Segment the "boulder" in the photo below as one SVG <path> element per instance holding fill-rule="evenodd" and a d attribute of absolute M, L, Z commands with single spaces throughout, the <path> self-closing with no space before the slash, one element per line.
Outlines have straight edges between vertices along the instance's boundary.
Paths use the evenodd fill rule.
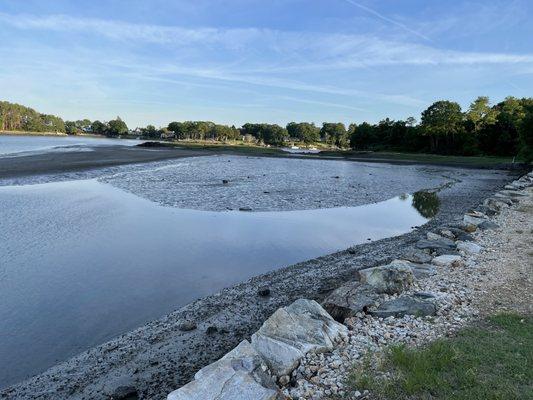
<path fill-rule="evenodd" d="M 262 356 L 273 373 L 278 376 L 289 375 L 298 365 L 300 360 L 309 352 L 319 353 L 332 350 L 335 343 L 346 339 L 348 330 L 345 326 L 335 321 L 316 301 L 300 299 L 288 306 L 278 309 L 270 318 L 266 320 L 258 331 L 252 335 L 252 346 Z"/>
<path fill-rule="evenodd" d="M 484 230 L 495 229 L 499 228 L 499 225 L 491 221 L 487 220 L 488 221 L 485 221 L 478 226 L 479 229 Z"/>
<path fill-rule="evenodd" d="M 474 241 L 474 237 L 470 234 L 461 229 L 453 227 L 449 227 L 448 230 L 452 232 L 457 240 L 462 241 Z"/>
<path fill-rule="evenodd" d="M 366 269 L 358 271 L 359 273 L 361 283 L 371 285 L 377 293 L 383 293 L 392 294 L 399 293 L 410 287 L 414 280 L 414 276 L 411 267 L 410 262 L 401 260 L 396 260 L 387 265 Z"/>
<path fill-rule="evenodd" d="M 430 240 L 439 240 L 444 239 L 444 237 L 438 234 L 432 232 L 428 232 L 427 235 L 427 239 Z"/>
<path fill-rule="evenodd" d="M 487 220 L 486 217 L 480 217 L 468 214 L 465 214 L 463 218 L 463 221 L 465 225 L 473 225 L 477 227 L 478 225 Z"/>
<path fill-rule="evenodd" d="M 343 322 L 347 318 L 353 317 L 360 312 L 366 312 L 369 307 L 375 305 L 379 297 L 379 296 L 370 285 L 362 285 L 359 281 L 354 281 L 346 284 L 333 291 L 323 302 L 322 304 L 326 311 L 337 321 Z"/>
<path fill-rule="evenodd" d="M 482 250 L 481 246 L 477 244 L 472 242 L 468 242 L 458 241 L 457 244 L 457 249 L 466 253 L 471 254 L 478 254 Z"/>
<path fill-rule="evenodd" d="M 429 264 L 412 264 L 412 271 L 416 279 L 423 279 L 431 276 L 436 274 L 436 271 L 434 266 Z"/>
<path fill-rule="evenodd" d="M 374 316 L 383 318 L 394 317 L 402 317 L 406 315 L 427 316 L 435 315 L 437 310 L 436 306 L 433 302 L 426 300 L 421 300 L 408 296 L 402 296 L 385 302 L 383 302 L 376 310 L 369 312 Z"/>
<path fill-rule="evenodd" d="M 456 255 L 442 255 L 435 257 L 432 261 L 432 263 L 440 267 L 459 267 L 464 265 L 463 259 L 460 256 Z"/>
<path fill-rule="evenodd" d="M 421 250 L 415 249 L 409 249 L 402 254 L 402 258 L 408 261 L 415 263 L 427 263 L 431 262 L 432 257 L 426 252 Z"/>
<path fill-rule="evenodd" d="M 191 382 L 169 394 L 166 400 L 224 400 L 247 399 L 275 400 L 283 398 L 270 377 L 266 372 L 267 368 L 261 357 L 253 348 L 248 341 L 244 340 L 234 349 L 219 360 L 203 368 L 195 374 L 195 379 Z"/>
<path fill-rule="evenodd" d="M 435 240 L 423 240 L 425 239 L 420 240 L 416 243 L 416 247 L 419 249 L 428 249 L 432 250 L 439 249 L 454 249 L 455 245 L 454 241 L 446 238 L 441 238 L 443 239 Z"/>

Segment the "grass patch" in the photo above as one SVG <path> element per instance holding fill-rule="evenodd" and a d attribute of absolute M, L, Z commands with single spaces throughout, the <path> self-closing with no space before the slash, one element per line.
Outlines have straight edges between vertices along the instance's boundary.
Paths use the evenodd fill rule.
<path fill-rule="evenodd" d="M 533 318 L 510 314 L 501 314 L 490 318 L 482 325 L 462 330 L 456 337 L 437 340 L 423 348 L 411 349 L 404 346 L 391 347 L 383 356 L 383 360 L 378 367 L 372 367 L 367 363 L 352 372 L 348 382 L 349 386 L 360 391 L 368 389 L 379 399 L 413 399 L 496 400 L 533 399 Z"/>

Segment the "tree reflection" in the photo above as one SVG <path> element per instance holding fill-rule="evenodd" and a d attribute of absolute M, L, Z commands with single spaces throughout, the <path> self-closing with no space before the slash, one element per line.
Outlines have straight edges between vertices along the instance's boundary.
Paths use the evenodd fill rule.
<path fill-rule="evenodd" d="M 424 191 L 418 191 L 413 194 L 412 204 L 422 216 L 426 218 L 430 218 L 434 217 L 437 213 L 439 209 L 440 205 L 440 201 L 436 193 L 432 192 Z"/>

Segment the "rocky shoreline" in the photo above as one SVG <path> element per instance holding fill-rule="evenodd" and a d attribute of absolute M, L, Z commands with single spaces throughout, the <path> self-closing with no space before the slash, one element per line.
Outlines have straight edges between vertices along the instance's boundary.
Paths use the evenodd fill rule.
<path fill-rule="evenodd" d="M 531 312 L 531 279 L 526 276 L 531 269 L 526 258 L 511 261 L 508 265 L 494 265 L 489 254 L 509 250 L 509 233 L 513 230 L 518 233 L 533 232 L 532 212 L 533 208 L 533 171 L 484 201 L 482 205 L 466 213 L 460 223 L 438 227 L 417 242 L 414 249 L 399 253 L 399 258 L 388 264 L 357 271 L 357 279 L 346 283 L 332 292 L 322 303 L 323 307 L 311 300 L 299 299 L 289 306 L 278 309 L 251 338 L 251 343 L 246 340 L 220 360 L 200 370 L 192 382 L 169 394 L 168 400 L 205 399 L 325 399 L 338 395 L 348 398 L 369 398 L 371 392 L 344 388 L 349 374 L 358 373 L 357 367 L 362 368 L 366 355 L 372 355 L 370 362 L 376 362 L 380 351 L 392 344 L 420 345 L 446 335 L 450 335 L 488 310 L 482 306 L 488 290 L 510 281 L 518 273 L 524 276 L 527 295 L 523 302 L 527 312 Z M 494 240 L 494 229 L 501 240 Z M 526 250 L 529 243 L 522 240 Z M 335 316 L 336 322 L 326 311 Z"/>
<path fill-rule="evenodd" d="M 352 279 L 356 271 L 388 263 L 398 257 L 398 248 L 408 249 L 427 236 L 427 232 L 445 224 L 458 223 L 463 213 L 474 207 L 510 180 L 509 175 L 502 175 L 485 180 L 472 179 L 458 182 L 440 193 L 441 209 L 437 217 L 425 226 L 406 235 L 370 243 L 262 275 L 203 299 L 198 300 L 175 312 L 80 355 L 22 383 L 0 391 L 2 398 L 19 398 L 54 399 L 63 398 L 86 399 L 106 399 L 113 395 L 117 399 L 124 388 L 133 388 L 138 398 L 163 399 L 171 391 L 191 380 L 196 371 L 218 359 L 245 339 L 250 337 L 275 310 L 303 297 L 321 301 L 333 290 Z M 270 296 L 259 295 L 266 285 Z M 194 322 L 189 328 L 183 329 L 188 321 Z"/>

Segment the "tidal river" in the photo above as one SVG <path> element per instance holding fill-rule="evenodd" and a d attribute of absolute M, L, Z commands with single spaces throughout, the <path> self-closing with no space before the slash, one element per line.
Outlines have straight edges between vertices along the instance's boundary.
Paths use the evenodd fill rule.
<path fill-rule="evenodd" d="M 167 313 L 195 299 L 268 271 L 346 248 L 354 244 L 402 234 L 426 222 L 429 215 L 414 208 L 412 193 L 425 187 L 435 187 L 447 180 L 437 173 L 419 168 L 372 165 L 335 161 L 268 159 L 223 156 L 197 158 L 90 172 L 74 180 L 68 176 L 50 176 L 15 185 L 0 181 L 0 322 L 0 358 L 3 367 L 0 371 L 0 386 L 6 386 L 42 371 L 56 363 Z M 222 183 L 221 177 L 228 177 L 228 183 Z"/>

